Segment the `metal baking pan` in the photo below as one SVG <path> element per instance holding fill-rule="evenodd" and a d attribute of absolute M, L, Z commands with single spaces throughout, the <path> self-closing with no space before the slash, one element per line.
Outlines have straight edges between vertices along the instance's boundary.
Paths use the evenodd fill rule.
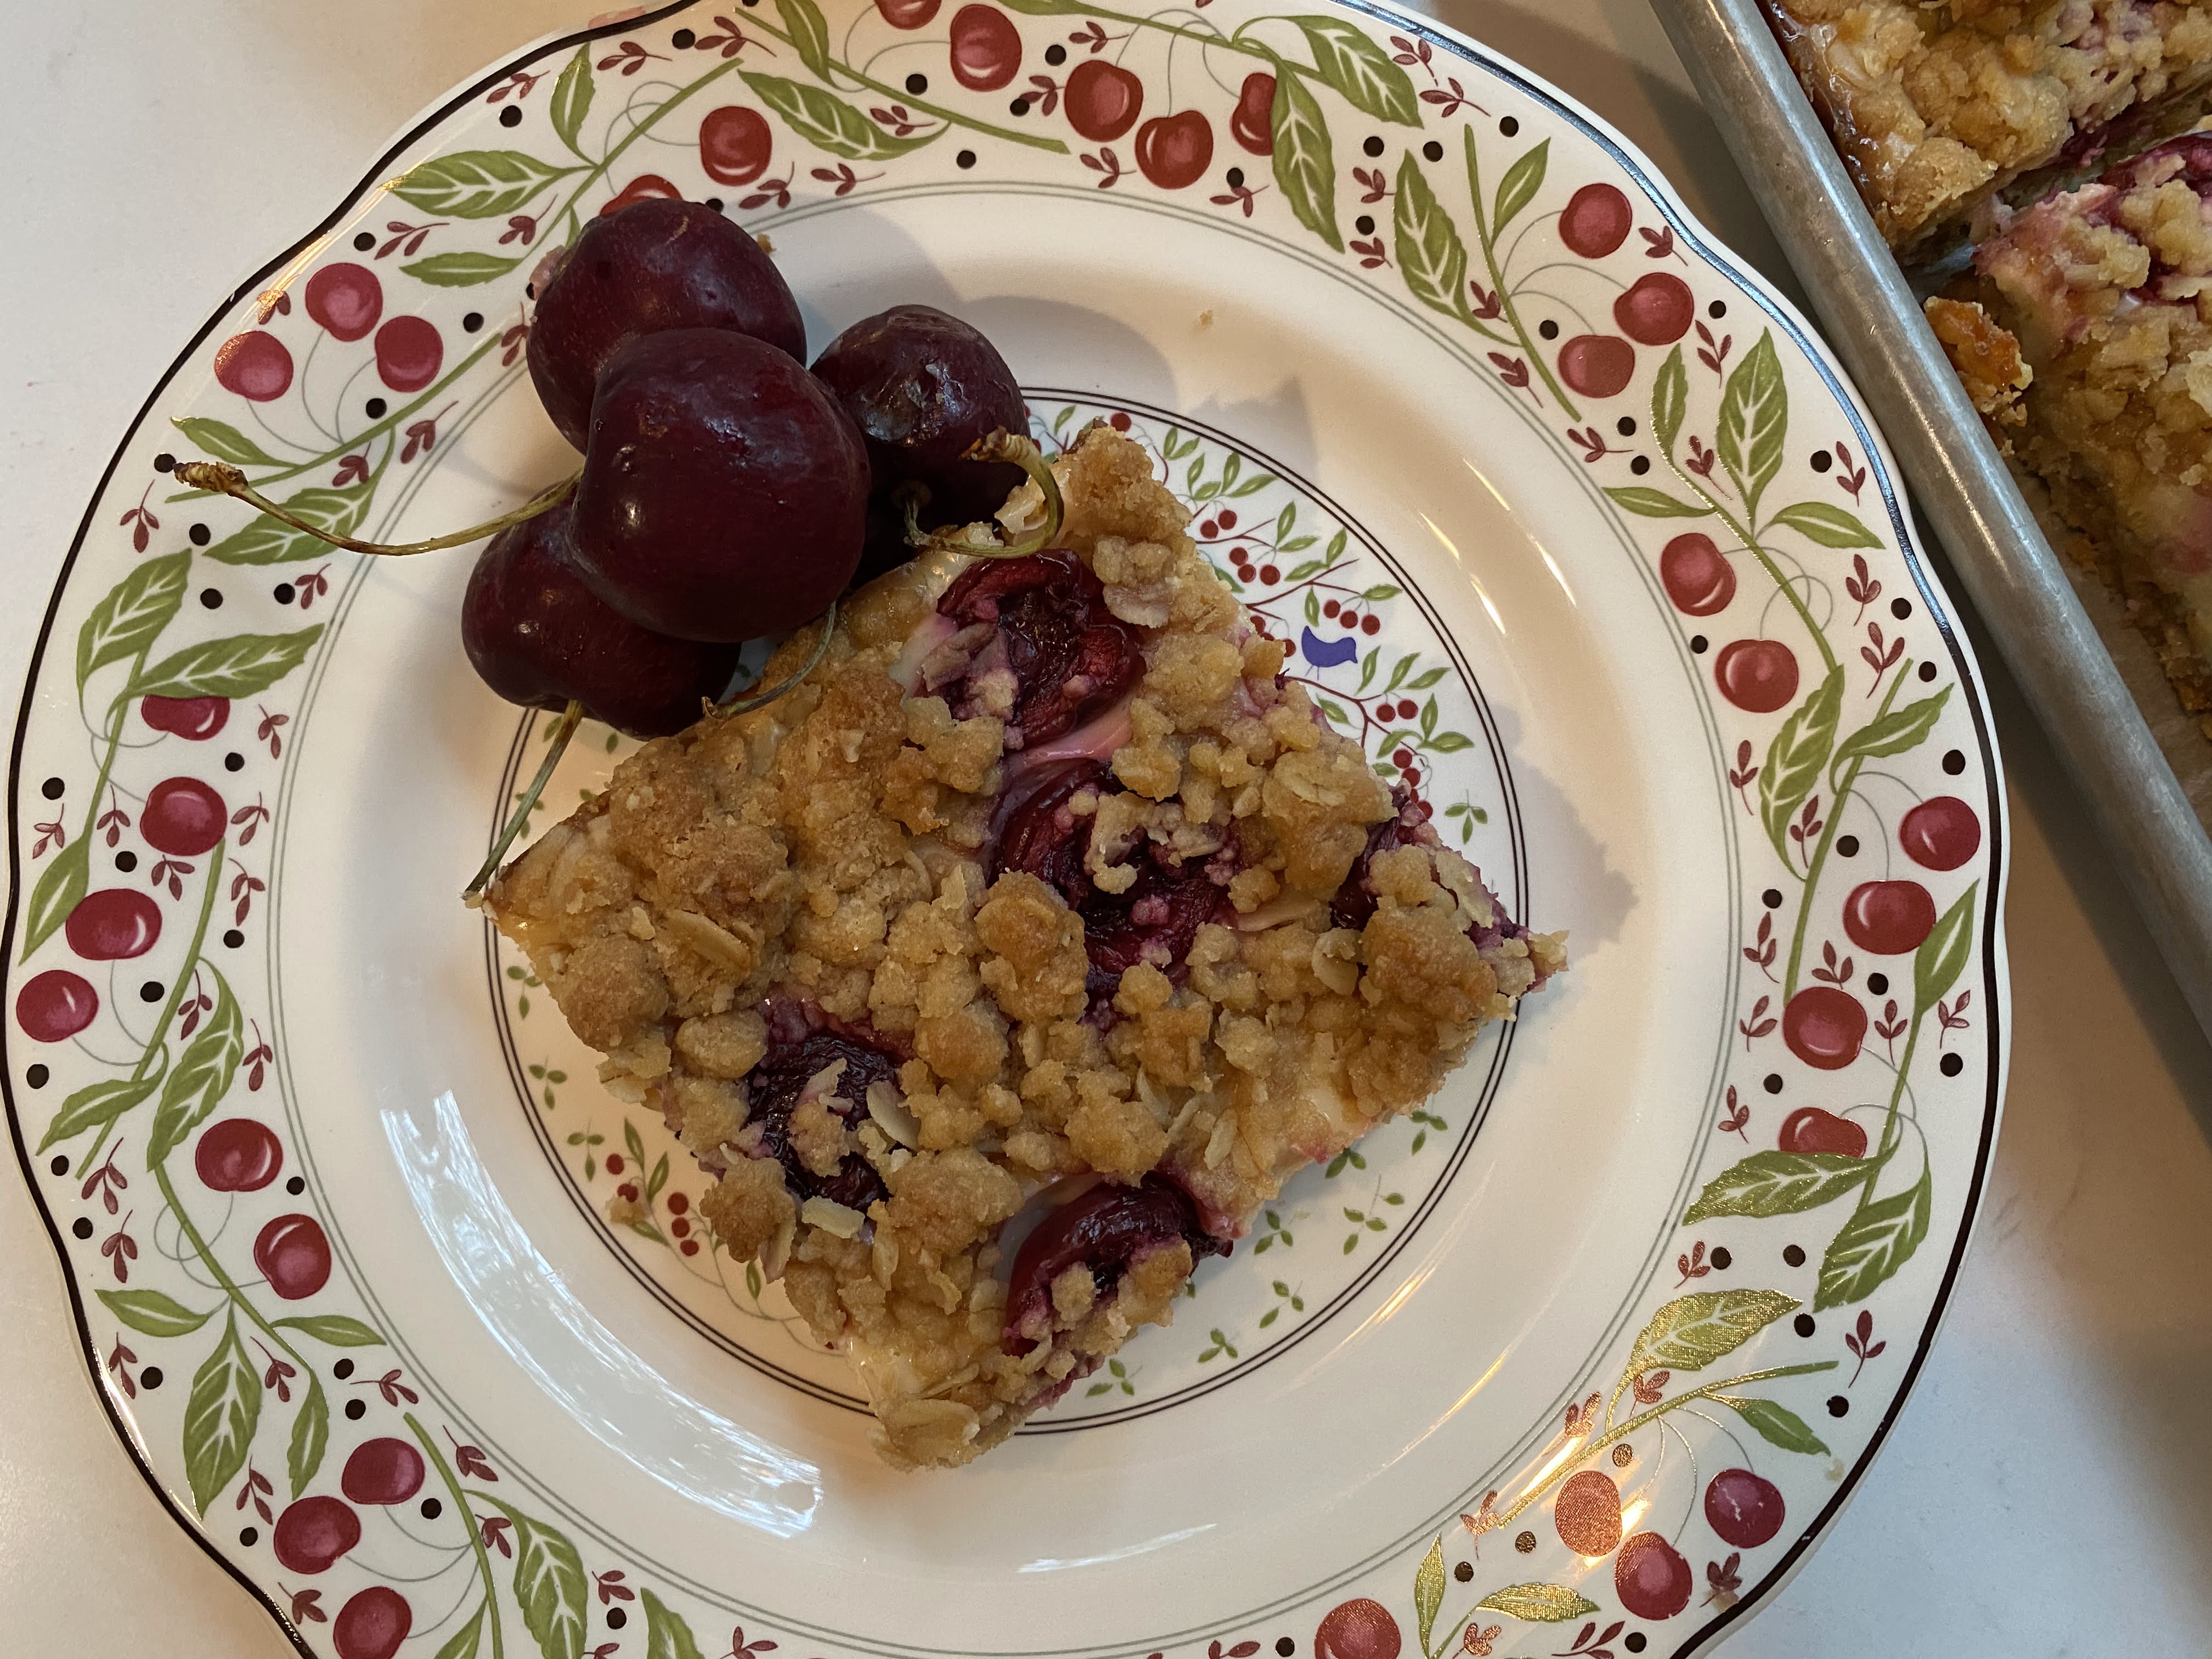
<path fill-rule="evenodd" d="M 1984 624 L 2074 780 L 2118 870 L 2203 1027 L 2212 1036 L 2212 842 L 2168 757 L 2201 770 L 2203 738 L 2185 723 L 2162 720 L 2169 744 L 2162 748 L 2115 659 L 2130 659 L 2126 638 L 2106 619 L 2108 646 L 1965 394 L 1754 0 L 1653 0 L 1702 100 L 1810 297 L 1832 346 L 1844 362 L 1899 460 L 1964 592 Z M 2130 667 L 2147 706 L 2167 692 Z"/>

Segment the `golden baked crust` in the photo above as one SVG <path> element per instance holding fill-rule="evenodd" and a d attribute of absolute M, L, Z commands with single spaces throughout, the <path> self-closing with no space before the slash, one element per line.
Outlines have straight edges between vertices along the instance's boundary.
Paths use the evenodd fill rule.
<path fill-rule="evenodd" d="M 887 575 L 847 605 L 822 665 L 781 701 L 647 744 L 617 768 L 605 792 L 517 858 L 487 897 L 619 1095 L 657 1106 L 715 1182 L 699 1204 L 718 1244 L 781 1279 L 816 1334 L 852 1356 L 878 1414 L 878 1449 L 902 1468 L 969 1462 L 1148 1322 L 1165 1323 L 1199 1250 L 1235 1237 L 1290 1173 L 1431 1095 L 1485 1024 L 1565 961 L 1561 941 L 1515 927 L 1480 881 L 1279 673 L 1287 647 L 1259 632 L 1183 531 L 1188 517 L 1133 442 L 1100 427 L 1054 464 L 1067 506 L 1061 542 L 1097 579 L 1113 621 L 1141 642 L 1141 677 L 1118 706 L 1055 743 L 1010 750 L 1011 682 L 981 674 L 951 700 L 926 688 L 981 634 L 939 619 L 927 563 Z M 1194 1218 L 1104 1275 L 1072 1266 L 1011 1316 L 999 1231 L 1040 1190 L 1069 1197 L 1103 1180 L 1172 1195 Z M 1021 791 L 1063 775 L 1080 783 L 1031 812 L 1080 851 L 1085 880 L 1107 896 L 1183 872 L 1127 914 L 1141 923 L 1182 903 L 1203 907 L 1179 961 L 1151 943 L 1115 976 L 1087 951 L 1085 915 L 1031 869 L 998 866 Z M 812 632 L 789 641 L 765 672 L 773 679 L 805 662 Z M 1000 520 L 1023 524 L 1042 509 L 1035 484 L 1012 496 Z M 1358 866 L 1357 917 L 1332 915 Z M 1070 748 L 1109 765 L 1061 774 Z"/>
<path fill-rule="evenodd" d="M 1767 0 L 1770 20 L 1884 236 L 1908 263 L 1942 254 L 1984 204 L 2033 198 L 2065 171 L 2151 143 L 2192 119 L 2212 72 L 2212 15 L 2194 0 L 2052 0 L 2024 5 L 1973 0 L 1919 6 L 1910 0 Z"/>
<path fill-rule="evenodd" d="M 2095 183 L 2023 210 L 2004 234 L 1984 243 L 1959 294 L 2012 340 L 2032 380 L 2020 394 L 2008 441 L 2015 463 L 2045 484 L 2054 510 L 2087 540 L 2094 564 L 2154 647 L 2183 703 L 2212 737 L 2212 137 L 2190 136 L 2148 152 Z"/>

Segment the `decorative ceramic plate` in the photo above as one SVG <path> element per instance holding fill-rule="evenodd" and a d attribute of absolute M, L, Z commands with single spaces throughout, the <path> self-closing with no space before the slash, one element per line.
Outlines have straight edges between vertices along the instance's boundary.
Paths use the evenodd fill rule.
<path fill-rule="evenodd" d="M 2003 801 L 1984 694 L 1866 416 L 1803 321 L 1718 248 L 1601 120 L 1466 40 L 1375 6 L 1315 0 L 1289 15 L 1234 0 L 1156 11 L 1079 0 L 732 0 L 669 9 L 532 50 L 434 110 L 315 234 L 241 289 L 179 359 L 119 448 L 55 590 L 13 752 L 4 1078 L 17 1151 L 53 1231 L 101 1396 L 155 1491 L 306 1651 L 350 1659 L 801 1655 L 1619 1655 L 1692 1651 L 1781 1583 L 1850 1496 L 1927 1353 L 1980 1194 L 2004 1073 Z M 979 1466 L 917 1478 L 876 1464 L 842 1365 L 816 1351 L 778 1294 L 702 1244 L 696 1170 L 652 1118 L 606 1096 L 554 1008 L 457 895 L 544 735 L 472 679 L 455 621 L 469 556 L 362 562 L 173 483 L 177 458 L 221 457 L 320 522 L 387 538 L 478 520 L 570 465 L 520 366 L 537 265 L 612 200 L 707 198 L 772 241 L 815 340 L 895 301 L 936 302 L 983 326 L 1024 377 L 1048 445 L 1102 416 L 1141 440 L 1199 511 L 1194 534 L 1297 653 L 1290 668 L 1535 927 L 1571 929 L 1573 966 L 1422 1110 L 1297 1181 L 1179 1313 Z M 621 748 L 604 732 L 571 750 L 551 799 L 592 789 Z"/>

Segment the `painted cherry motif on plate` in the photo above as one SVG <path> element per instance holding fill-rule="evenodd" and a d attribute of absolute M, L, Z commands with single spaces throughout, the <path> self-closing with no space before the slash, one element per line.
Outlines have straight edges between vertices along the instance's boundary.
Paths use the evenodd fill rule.
<path fill-rule="evenodd" d="M 1463 1522 L 1277 1616 L 1224 1619 L 1176 1653 L 1247 1654 L 1285 1639 L 1340 1656 L 1528 1650 L 1635 1651 L 1695 1644 L 1820 1524 L 1924 1342 L 1977 1176 L 1930 1133 L 1934 1113 L 1989 1122 L 2003 1011 L 1993 927 L 2000 822 L 1978 690 L 1909 550 L 1882 459 L 1822 358 L 1572 111 L 1426 27 L 1349 10 L 1146 12 L 1058 0 L 779 4 L 725 14 L 694 7 L 568 43 L 489 80 L 330 244 L 217 323 L 160 431 L 134 438 L 64 590 L 17 787 L 18 891 L 6 1000 L 10 1106 L 31 1176 L 85 1304 L 110 1403 L 137 1427 L 155 1476 L 314 1653 L 692 1654 L 716 1648 L 734 1610 L 560 1516 L 553 1479 L 495 1459 L 366 1310 L 303 1149 L 264 1089 L 285 1043 L 258 951 L 286 872 L 261 830 L 309 738 L 302 688 L 322 664 L 353 562 L 274 521 L 190 502 L 162 478 L 171 451 L 228 460 L 313 522 L 347 534 L 392 516 L 518 368 L 540 263 L 617 203 L 716 194 L 754 230 L 923 187 L 1127 202 L 1324 264 L 1362 299 L 1427 329 L 1439 369 L 1521 407 L 1557 455 L 1560 488 L 1600 489 L 1711 723 L 1685 750 L 1711 762 L 1738 811 L 1742 953 L 1680 1251 L 1663 1241 L 1632 1320 L 1514 1468 L 1468 1472 Z M 1499 800 L 1452 787 L 1480 744 L 1462 683 L 1401 635 L 1413 598 L 1304 499 L 1189 425 L 1140 413 L 1136 423 L 1202 509 L 1194 531 L 1382 773 L 1424 794 L 1449 838 L 1484 848 L 1505 837 Z M 1415 1117 L 1401 1141 L 1314 1176 L 1329 1201 L 1269 1211 L 1235 1267 L 1250 1303 L 1216 1319 L 1212 1282 L 1171 1334 L 1189 1375 L 1224 1374 L 1316 1320 L 1346 1273 L 1396 1237 L 1425 1170 L 1467 1126 Z M 547 1046 L 515 1063 L 569 1176 L 644 1213 L 623 1245 L 695 1267 L 718 1261 L 673 1158 Z M 1133 1350 L 1090 1384 L 1102 1413 L 1173 1391 Z M 527 979 L 500 978 L 510 1026 L 542 1032 L 552 1015 Z M 401 1512 L 430 1553 L 407 1562 L 361 1538 Z M 802 1639 L 746 1607 L 732 1651 Z M 232 591 L 222 614 L 184 601 L 217 583 Z"/>

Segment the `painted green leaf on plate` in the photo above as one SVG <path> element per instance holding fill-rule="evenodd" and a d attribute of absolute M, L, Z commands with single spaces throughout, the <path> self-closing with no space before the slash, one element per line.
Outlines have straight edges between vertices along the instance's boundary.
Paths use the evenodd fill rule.
<path fill-rule="evenodd" d="M 1805 1154 L 1773 1151 L 1759 1152 L 1740 1161 L 1710 1181 L 1682 1218 L 1685 1225 L 1720 1216 L 1739 1215 L 1761 1217 L 1798 1212 L 1820 1206 L 1862 1185 L 1873 1170 L 1867 1159 L 1836 1153 Z"/>
<path fill-rule="evenodd" d="M 131 689 L 134 696 L 155 695 L 180 698 L 207 696 L 240 698 L 267 689 L 297 667 L 323 633 L 323 625 L 317 624 L 289 634 L 271 635 L 244 635 L 208 641 L 185 649 L 147 670 L 142 680 Z"/>
<path fill-rule="evenodd" d="M 175 616 L 185 595 L 191 555 L 182 551 L 148 560 L 134 568 L 100 599 L 79 629 L 76 654 L 76 685 L 81 695 L 91 675 L 104 666 L 134 657 L 149 647 Z"/>
<path fill-rule="evenodd" d="M 1336 179 L 1331 137 L 1320 105 L 1301 76 L 1279 73 L 1271 112 L 1273 174 L 1278 186 L 1298 222 L 1321 237 L 1331 249 L 1342 252 L 1343 244 L 1336 217 Z"/>
<path fill-rule="evenodd" d="M 1376 118 L 1418 127 L 1422 123 L 1414 85 L 1405 71 L 1364 29 L 1347 19 L 1304 14 L 1288 18 L 1305 35 L 1321 77 L 1357 109 Z"/>
<path fill-rule="evenodd" d="M 193 1376 L 181 1430 L 186 1475 L 197 1509 L 203 1515 L 245 1465 L 258 1420 L 262 1394 L 259 1374 L 238 1334 L 234 1314 L 228 1318 L 221 1340 Z"/>

